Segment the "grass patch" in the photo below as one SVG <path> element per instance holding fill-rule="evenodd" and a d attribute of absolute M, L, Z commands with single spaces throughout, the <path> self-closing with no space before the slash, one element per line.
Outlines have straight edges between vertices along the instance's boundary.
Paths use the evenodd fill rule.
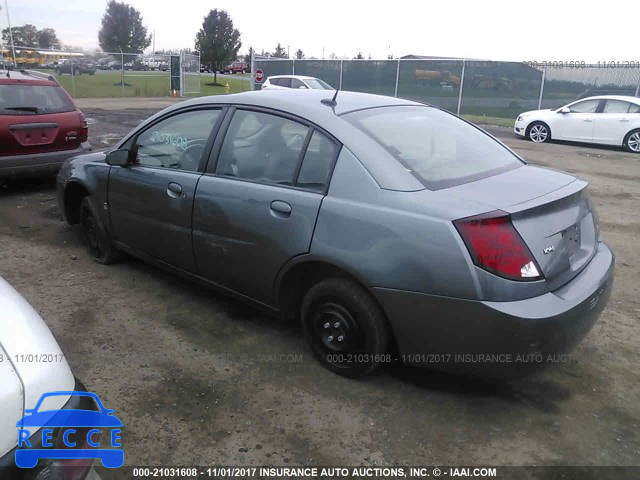
<path fill-rule="evenodd" d="M 123 85 L 121 71 L 98 72 L 94 75 L 81 75 L 73 77 L 66 75 L 57 76 L 58 82 L 75 98 L 106 98 L 129 97 L 163 97 L 170 96 L 169 76 L 168 72 L 125 72 Z M 199 78 L 201 94 L 192 94 L 188 96 L 201 96 L 240 92 L 250 90 L 250 74 L 232 76 L 231 78 L 218 76 L 218 84 L 214 83 L 211 75 L 202 75 Z M 186 80 L 187 86 L 194 87 L 191 82 L 198 81 L 198 77 L 191 77 Z M 229 93 L 224 87 L 229 84 Z M 43 72 L 53 75 L 52 71 Z"/>
<path fill-rule="evenodd" d="M 460 115 L 468 121 L 478 125 L 488 125 L 508 127 L 513 127 L 515 119 L 509 118 L 493 117 L 481 115 L 466 115 Z"/>

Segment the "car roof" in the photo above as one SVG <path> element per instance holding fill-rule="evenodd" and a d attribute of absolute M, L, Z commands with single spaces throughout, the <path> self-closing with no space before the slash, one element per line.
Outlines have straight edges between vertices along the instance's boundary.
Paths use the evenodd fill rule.
<path fill-rule="evenodd" d="M 0 84 L 11 84 L 30 83 L 36 85 L 53 85 L 57 86 L 59 85 L 53 76 L 37 72 L 22 70 L 12 70 L 8 71 L 4 70 L 0 70 Z"/>
<path fill-rule="evenodd" d="M 308 76 L 300 75 L 272 75 L 274 76 L 269 76 L 268 79 L 275 78 L 293 78 L 302 80 L 313 79 L 317 79 L 317 77 Z"/>
<path fill-rule="evenodd" d="M 591 99 L 598 100 L 618 100 L 625 101 L 633 103 L 640 105 L 640 97 L 629 96 L 619 95 L 598 95 L 594 96 L 586 97 L 580 100 L 587 100 Z"/>

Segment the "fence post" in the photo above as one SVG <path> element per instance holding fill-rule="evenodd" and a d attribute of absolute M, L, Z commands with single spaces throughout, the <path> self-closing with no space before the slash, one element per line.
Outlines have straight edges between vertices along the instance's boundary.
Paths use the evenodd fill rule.
<path fill-rule="evenodd" d="M 343 76 L 343 66 L 344 60 L 340 60 L 340 68 L 339 85 L 338 90 L 342 90 Z"/>
<path fill-rule="evenodd" d="M 459 89 L 459 93 L 457 109 L 457 115 L 460 115 L 461 108 L 462 96 L 464 83 L 466 64 L 466 59 L 463 59 L 463 64 L 462 68 L 461 79 Z"/>
<path fill-rule="evenodd" d="M 72 59 L 71 63 L 71 67 L 72 95 L 73 98 L 76 98 L 75 85 L 75 77 L 74 73 L 75 69 L 75 66 Z"/>
<path fill-rule="evenodd" d="M 124 55 L 121 48 L 120 47 L 121 59 L 121 96 L 124 97 L 125 89 L 124 74 L 125 76 Z"/>
<path fill-rule="evenodd" d="M 252 48 L 251 51 L 251 65 L 250 69 L 251 73 L 250 86 L 251 91 L 255 90 L 255 52 Z"/>
<path fill-rule="evenodd" d="M 295 58 L 293 58 L 292 61 L 292 75 L 295 75 Z"/>
<path fill-rule="evenodd" d="M 398 95 L 399 78 L 400 70 L 400 59 L 398 58 L 397 62 L 396 75 L 395 88 L 394 93 L 394 97 L 397 97 Z"/>
<path fill-rule="evenodd" d="M 546 76 L 546 66 L 543 67 L 542 75 L 540 92 L 539 94 L 538 109 L 539 111 L 542 107 L 542 102 L 544 89 L 544 85 Z"/>

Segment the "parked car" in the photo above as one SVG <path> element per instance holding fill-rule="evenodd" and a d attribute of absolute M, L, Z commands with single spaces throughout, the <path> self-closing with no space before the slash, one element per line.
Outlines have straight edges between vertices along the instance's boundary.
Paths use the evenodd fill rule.
<path fill-rule="evenodd" d="M 121 61 L 115 60 L 111 61 L 110 60 L 107 64 L 107 69 L 112 70 L 120 70 L 122 69 L 122 65 Z"/>
<path fill-rule="evenodd" d="M 213 70 L 209 67 L 207 65 L 201 64 L 200 65 L 200 73 L 213 73 Z"/>
<path fill-rule="evenodd" d="M 264 90 L 269 89 L 299 89 L 322 90 L 335 90 L 332 86 L 320 79 L 313 77 L 294 75 L 280 75 L 278 76 L 271 76 L 267 78 L 260 88 Z"/>
<path fill-rule="evenodd" d="M 240 73 L 244 74 L 251 71 L 249 63 L 243 62 L 233 62 L 225 67 L 223 70 L 223 73 L 233 74 Z"/>
<path fill-rule="evenodd" d="M 96 68 L 93 62 L 83 60 L 61 59 L 55 67 L 55 72 L 57 75 L 68 74 L 78 75 L 85 74 L 94 75 L 96 71 Z"/>
<path fill-rule="evenodd" d="M 66 91 L 62 88 L 54 77 L 39 72 L 13 71 L 9 73 L 0 71 L 0 178 L 6 178 L 33 174 L 56 173 L 66 158 L 92 150 L 88 141 L 88 127 L 86 119 Z"/>
<path fill-rule="evenodd" d="M 310 348 L 325 367 L 346 376 L 360 376 L 395 358 L 406 363 L 490 376 L 512 375 L 544 363 L 537 358 L 570 349 L 589 331 L 609 300 L 615 256 L 601 238 L 597 216 L 585 182 L 568 173 L 528 165 L 502 143 L 475 126 L 439 108 L 397 98 L 350 92 L 302 92 L 290 89 L 199 98 L 173 105 L 148 119 L 121 140 L 111 151 L 79 156 L 65 163 L 58 176 L 58 202 L 68 223 L 81 225 L 86 233 L 89 254 L 97 263 L 112 263 L 124 252 L 207 284 L 284 317 L 300 319 Z M 480 361 L 467 360 L 461 354 L 484 355 Z"/>
<path fill-rule="evenodd" d="M 625 96 L 598 96 L 576 101 L 557 109 L 541 110 L 525 112 L 518 116 L 514 125 L 514 133 L 537 143 L 547 142 L 553 139 L 606 145 L 621 146 L 633 153 L 640 153 L 640 98 Z"/>
<path fill-rule="evenodd" d="M 55 69 L 58 64 L 58 62 L 56 61 L 51 61 L 43 64 L 41 66 L 42 69 Z"/>
<path fill-rule="evenodd" d="M 41 428 L 52 422 L 46 422 L 38 427 L 29 427 L 21 424 L 21 418 L 37 405 L 40 398 L 50 392 L 65 392 L 49 399 L 46 405 L 48 409 L 66 411 L 79 408 L 96 410 L 95 406 L 84 398 L 70 395 L 70 391 L 81 392 L 87 391 L 82 383 L 74 377 L 63 353 L 49 329 L 37 312 L 4 279 L 0 278 L 0 307 L 3 313 L 0 317 L 0 383 L 3 387 L 0 399 L 0 476 L 4 479 L 29 479 L 56 478 L 62 480 L 82 479 L 93 472 L 91 460 L 40 460 L 34 469 L 18 469 L 15 462 L 16 452 L 25 451 L 18 448 L 18 427 L 28 429 L 31 434 L 29 440 L 34 449 L 41 445 Z M 53 427 L 51 442 L 56 446 L 62 444 L 61 429 Z M 43 361 L 32 361 L 33 354 L 43 357 Z"/>

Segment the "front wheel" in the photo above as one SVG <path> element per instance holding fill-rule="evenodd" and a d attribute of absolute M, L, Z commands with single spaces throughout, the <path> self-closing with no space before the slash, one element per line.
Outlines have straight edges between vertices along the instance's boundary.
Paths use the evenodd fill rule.
<path fill-rule="evenodd" d="M 533 122 L 527 129 L 526 135 L 529 139 L 535 143 L 541 143 L 548 142 L 551 138 L 551 133 L 548 125 L 542 122 Z"/>
<path fill-rule="evenodd" d="M 99 217 L 95 208 L 90 200 L 90 197 L 87 196 L 82 199 L 80 209 L 80 219 L 82 228 L 90 257 L 95 261 L 102 264 L 110 264 L 121 258 L 121 253 L 112 244 L 108 233 Z"/>
<path fill-rule="evenodd" d="M 304 335 L 314 354 L 327 369 L 347 377 L 361 377 L 373 372 L 383 363 L 388 361 L 389 331 L 385 317 L 380 307 L 365 289 L 353 281 L 342 278 L 332 278 L 320 282 L 309 289 L 303 300 L 301 312 Z"/>
<path fill-rule="evenodd" d="M 640 128 L 632 131 L 627 134 L 624 140 L 624 146 L 629 152 L 634 153 L 640 153 Z"/>

